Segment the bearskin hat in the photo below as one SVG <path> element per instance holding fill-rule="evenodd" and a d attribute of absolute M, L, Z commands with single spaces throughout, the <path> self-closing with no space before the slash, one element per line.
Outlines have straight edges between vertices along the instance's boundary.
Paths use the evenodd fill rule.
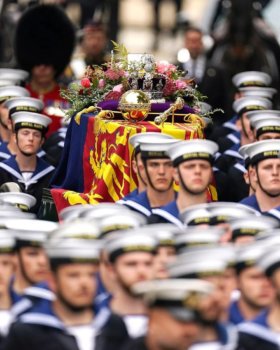
<path fill-rule="evenodd" d="M 75 30 L 73 25 L 64 12 L 58 5 L 34 5 L 25 11 L 18 22 L 15 35 L 15 53 L 18 64 L 23 69 L 30 71 L 36 65 L 44 64 L 54 66 L 57 76 L 61 73 L 69 62 L 75 45 Z"/>

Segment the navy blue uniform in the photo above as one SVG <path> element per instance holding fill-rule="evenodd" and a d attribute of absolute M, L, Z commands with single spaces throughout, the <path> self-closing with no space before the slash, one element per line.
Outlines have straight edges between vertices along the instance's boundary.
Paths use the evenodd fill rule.
<path fill-rule="evenodd" d="M 237 350 L 279 350 L 280 344 L 279 333 L 272 331 L 267 323 L 268 311 L 265 311 L 259 315 L 254 321 L 248 322 L 243 323 L 238 326 L 239 336 L 239 341 L 238 345 Z"/>
<path fill-rule="evenodd" d="M 29 211 L 37 213 L 41 203 L 42 195 L 43 188 L 48 188 L 52 175 L 53 175 L 54 167 L 50 165 L 41 159 L 37 157 L 37 161 L 36 168 L 32 175 L 30 179 L 26 181 L 23 176 L 20 170 L 16 161 L 15 156 L 13 156 L 4 162 L 0 162 L 0 186 L 7 182 L 15 182 L 19 185 L 22 192 L 29 194 L 35 197 L 37 201 L 36 205 Z"/>

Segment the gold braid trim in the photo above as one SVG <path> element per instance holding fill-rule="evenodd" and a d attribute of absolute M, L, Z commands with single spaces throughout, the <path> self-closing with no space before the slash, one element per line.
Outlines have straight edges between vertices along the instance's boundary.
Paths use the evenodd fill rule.
<path fill-rule="evenodd" d="M 100 108 L 95 106 L 91 106 L 82 110 L 76 114 L 74 120 L 75 118 L 75 121 L 79 126 L 80 124 L 81 115 L 84 114 L 92 112 L 98 110 L 100 110 Z"/>
<path fill-rule="evenodd" d="M 195 125 L 199 125 L 200 127 L 204 128 L 206 125 L 205 121 L 199 116 L 195 114 L 190 114 L 192 113 L 185 115 L 184 120 L 184 122 L 190 123 Z"/>

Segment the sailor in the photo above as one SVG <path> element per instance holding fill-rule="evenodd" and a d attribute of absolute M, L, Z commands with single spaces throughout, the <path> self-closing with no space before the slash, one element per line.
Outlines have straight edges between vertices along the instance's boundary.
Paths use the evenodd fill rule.
<path fill-rule="evenodd" d="M 245 148 L 245 152 L 249 158 L 251 166 L 251 174 L 252 178 L 256 183 L 256 187 L 255 194 L 251 196 L 250 201 L 248 201 L 249 197 L 245 198 L 241 202 L 251 206 L 255 209 L 261 212 L 265 212 L 271 209 L 278 207 L 280 204 L 280 160 L 279 158 L 280 144 L 278 140 L 265 140 L 253 143 Z M 239 151 L 242 152 L 242 147 Z"/>
<path fill-rule="evenodd" d="M 187 141 L 182 141 L 168 148 L 167 153 L 171 159 L 175 168 L 175 172 L 174 177 L 176 182 L 179 183 L 179 190 L 177 198 L 165 206 L 158 208 L 152 210 L 153 216 L 149 220 L 150 223 L 167 222 L 175 224 L 179 227 L 183 226 L 182 222 L 179 218 L 179 213 L 189 207 L 196 204 L 205 203 L 208 201 L 207 193 L 207 189 L 212 179 L 213 175 L 212 166 L 215 152 L 217 152 L 218 148 L 217 144 L 208 140 L 189 140 Z"/>
<path fill-rule="evenodd" d="M 146 333 L 148 320 L 146 307 L 143 301 L 132 294 L 130 290 L 132 286 L 138 282 L 146 280 L 150 280 L 154 278 L 154 259 L 158 242 L 152 235 L 146 233 L 145 228 L 140 228 L 114 232 L 106 236 L 105 245 L 104 249 L 108 258 L 108 269 L 111 277 L 115 282 L 115 287 L 113 291 L 113 296 L 110 302 L 110 309 L 116 314 L 120 315 L 123 319 L 127 327 L 128 333 L 131 338 L 142 336 Z"/>
<path fill-rule="evenodd" d="M 29 288 L 29 293 L 36 295 L 39 288 L 39 292 L 40 294 L 41 288 L 48 289 L 46 282 L 49 271 L 49 263 L 43 246 L 47 238 L 48 234 L 57 228 L 57 224 L 53 222 L 35 220 L 25 219 L 6 219 L 4 225 L 11 233 L 15 239 L 15 251 L 16 269 L 10 285 L 10 291 L 13 304 L 21 300 L 27 289 Z"/>
<path fill-rule="evenodd" d="M 146 216 L 150 216 L 152 208 L 157 208 L 173 201 L 175 197 L 175 192 L 173 188 L 173 176 L 174 170 L 172 162 L 166 152 L 170 145 L 179 143 L 179 141 L 175 139 L 159 139 L 157 134 L 156 136 L 153 135 L 144 141 L 139 138 L 140 149 L 142 161 L 142 166 L 140 163 L 139 168 L 145 171 L 145 175 L 147 180 L 147 189 L 132 199 L 123 202 L 123 204 L 131 209 L 139 212 Z"/>
<path fill-rule="evenodd" d="M 12 115 L 16 141 L 18 149 L 16 156 L 11 157 L 7 160 L 0 163 L 0 185 L 7 182 L 17 182 L 21 189 L 21 191 L 32 195 L 36 198 L 37 203 L 32 209 L 33 212 L 37 213 L 41 204 L 42 192 L 43 188 L 48 187 L 50 179 L 55 168 L 36 156 L 43 143 L 46 131 L 51 121 L 48 117 L 37 113 L 21 112 L 17 112 Z"/>
<path fill-rule="evenodd" d="M 7 100 L 3 103 L 3 108 L 6 108 L 8 110 L 8 114 L 4 113 L 2 118 L 5 119 L 4 122 L 10 132 L 10 136 L 8 142 L 3 142 L 0 146 L 0 156 L 3 160 L 7 159 L 11 156 L 16 154 L 18 150 L 17 145 L 13 136 L 13 128 L 12 121 L 11 117 L 13 113 L 23 111 L 31 113 L 40 113 L 44 106 L 41 100 L 29 97 L 15 97 Z M 40 157 L 44 157 L 46 152 L 39 150 L 37 155 Z"/>
<path fill-rule="evenodd" d="M 10 86 L 20 86 L 24 85 L 29 76 L 29 72 L 20 69 L 14 68 L 0 68 L 0 85 L 1 87 Z"/>
<path fill-rule="evenodd" d="M 216 246 L 219 242 L 221 237 L 224 232 L 223 228 L 213 227 L 207 227 L 207 230 L 205 230 L 205 227 L 197 226 L 199 227 L 189 227 L 183 230 L 181 234 L 175 236 L 175 245 L 176 251 L 178 255 L 182 254 L 192 247 L 197 247 Z"/>
<path fill-rule="evenodd" d="M 231 232 L 231 239 L 236 245 L 245 244 L 255 241 L 257 235 L 263 231 L 275 229 L 279 227 L 279 223 L 278 220 L 262 215 L 257 216 L 248 214 L 246 217 L 235 218 L 235 219 L 229 221 L 229 224 Z"/>
<path fill-rule="evenodd" d="M 19 315 L 17 322 L 13 324 L 6 340 L 5 349 L 13 350 L 20 348 L 24 350 L 32 348 L 46 350 L 62 348 L 66 350 L 101 349 L 119 349 L 123 343 L 128 337 L 124 323 L 119 317 L 110 313 L 107 309 L 95 316 L 93 305 L 96 289 L 96 275 L 98 268 L 99 257 L 101 245 L 98 240 L 54 237 L 46 242 L 46 251 L 50 260 L 51 272 L 49 278 L 49 285 L 54 294 L 52 299 L 39 298 L 32 300 L 27 309 Z"/>
<path fill-rule="evenodd" d="M 254 113 L 250 114 L 250 123 L 252 128 L 254 132 L 256 142 L 257 141 L 259 141 L 271 139 L 280 139 L 280 111 L 276 111 L 268 110 L 261 113 Z"/>
<path fill-rule="evenodd" d="M 11 85 L 12 86 L 8 86 L 0 87 L 0 137 L 2 142 L 8 143 L 10 139 L 12 131 L 8 124 L 9 118 L 9 113 L 7 108 L 4 104 L 8 99 L 16 97 L 26 97 L 30 96 L 30 94 L 27 89 L 24 88 L 19 86 L 15 86 Z M 2 156 L 0 157 L 5 157 L 5 153 L 4 155 L 0 154 Z"/>
<path fill-rule="evenodd" d="M 253 133 L 250 127 L 250 123 L 246 113 L 257 110 L 264 110 L 272 108 L 272 102 L 266 99 L 257 97 L 253 98 L 246 97 L 242 97 L 234 101 L 233 107 L 238 117 L 236 124 L 240 132 L 240 143 L 234 143 L 231 148 L 229 148 L 224 152 L 222 156 L 217 159 L 214 165 L 221 170 L 227 173 L 228 169 L 239 160 L 243 160 L 238 152 L 239 147 L 248 144 L 253 143 L 254 139 Z M 218 141 L 219 146 L 222 144 Z"/>
<path fill-rule="evenodd" d="M 238 349 L 258 350 L 263 349 L 271 350 L 278 349 L 280 344 L 278 335 L 280 326 L 279 321 L 279 292 L 280 288 L 279 279 L 279 268 L 280 264 L 279 253 L 279 241 L 278 237 L 268 238 L 261 241 L 264 246 L 264 251 L 257 261 L 257 265 L 265 274 L 268 277 L 276 292 L 276 296 L 269 308 L 263 311 L 260 315 L 250 322 L 241 323 L 238 327 L 239 333 L 239 344 L 237 348 Z"/>
<path fill-rule="evenodd" d="M 177 260 L 173 263 L 169 265 L 168 270 L 170 278 L 187 279 L 200 279 L 212 283 L 214 287 L 211 297 L 208 301 L 207 306 L 201 307 L 203 326 L 203 330 L 198 338 L 196 344 L 190 349 L 206 349 L 211 346 L 218 349 L 226 349 L 229 347 L 233 349 L 237 340 L 237 336 L 236 332 L 232 326 L 224 324 L 224 320 L 227 315 L 231 292 L 225 286 L 226 282 L 224 278 L 224 274 L 227 267 L 232 264 L 235 257 L 234 251 L 232 246 L 207 246 L 203 247 L 190 247 L 177 256 Z"/>
<path fill-rule="evenodd" d="M 265 88 L 269 87 L 272 81 L 271 77 L 266 73 L 258 71 L 244 71 L 233 76 L 232 80 L 233 84 L 236 88 L 236 93 L 235 100 L 241 97 L 245 97 L 243 93 L 239 91 L 244 88 L 251 88 L 258 87 Z M 236 115 L 226 122 L 219 128 L 214 129 L 210 139 L 216 141 L 221 137 L 225 136 L 228 134 L 239 131 L 239 129 L 236 124 L 238 119 Z M 252 96 L 256 97 L 256 95 Z M 260 97 L 262 95 L 258 95 Z"/>
<path fill-rule="evenodd" d="M 0 292 L 0 320 L 1 318 L 0 327 L 0 348 L 2 348 L 4 340 L 8 333 L 10 325 L 12 321 L 11 306 L 12 308 L 12 300 L 11 295 L 9 289 L 10 285 L 10 281 L 14 272 L 15 267 L 14 262 L 13 255 L 15 246 L 15 242 L 14 238 L 8 230 L 4 230 L 2 229 L 0 233 L 0 273 L 1 277 Z"/>
<path fill-rule="evenodd" d="M 138 297 L 142 297 L 149 310 L 149 323 L 147 333 L 145 336 L 132 339 L 121 350 L 150 350 L 155 349 L 162 350 L 166 349 L 173 350 L 187 350 L 195 342 L 201 331 L 201 320 L 200 305 L 212 294 L 212 284 L 204 281 L 196 280 L 189 280 L 163 279 L 165 280 L 144 281 L 137 284 L 132 287 L 132 293 Z"/>
<path fill-rule="evenodd" d="M 229 322 L 230 322 L 236 325 L 247 320 L 252 320 L 258 316 L 263 310 L 271 305 L 275 297 L 275 293 L 268 279 L 260 268 L 256 264 L 258 258 L 260 257 L 264 250 L 263 242 L 253 242 L 249 244 L 243 245 L 238 249 L 234 266 L 236 271 L 237 287 L 240 292 L 239 298 L 231 303 L 229 310 Z"/>
<path fill-rule="evenodd" d="M 149 140 L 150 137 L 154 136 L 158 141 L 168 139 L 173 139 L 170 135 L 162 133 L 150 132 L 146 132 L 144 133 L 136 134 L 130 137 L 129 140 L 130 145 L 133 147 L 132 155 L 131 157 L 132 161 L 131 165 L 133 170 L 137 177 L 137 188 L 129 194 L 119 201 L 121 204 L 122 200 L 130 199 L 135 196 L 146 190 L 147 186 L 147 181 L 146 174 L 143 162 L 141 157 L 140 144 L 141 141 Z"/>

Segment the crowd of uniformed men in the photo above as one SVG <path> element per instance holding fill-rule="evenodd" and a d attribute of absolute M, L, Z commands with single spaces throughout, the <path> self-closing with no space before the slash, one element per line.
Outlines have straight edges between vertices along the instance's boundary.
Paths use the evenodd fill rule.
<path fill-rule="evenodd" d="M 35 94 L 33 89 L 43 86 L 40 65 L 30 63 L 31 83 L 21 87 L 29 74 L 19 69 L 0 70 L 0 191 L 0 349 L 7 350 L 138 350 L 198 350 L 202 349 L 275 350 L 280 347 L 280 112 L 273 109 L 273 96 L 276 90 L 270 87 L 271 77 L 263 72 L 249 71 L 236 74 L 233 79 L 237 94 L 233 102 L 234 116 L 221 125 L 214 125 L 205 139 L 180 141 L 164 133 L 147 132 L 134 135 L 128 140 L 134 149 L 132 165 L 138 180 L 138 188 L 117 203 L 101 203 L 97 205 L 78 205 L 64 209 L 61 213 L 59 223 L 38 219 L 43 189 L 48 187 L 55 166 L 59 160 L 54 157 L 63 143 L 67 126 L 48 137 L 48 128 L 52 121 L 46 110 L 47 102 Z M 213 202 L 215 187 L 218 200 Z M 55 83 L 50 91 L 58 91 Z M 42 148 L 45 139 L 49 147 Z M 174 190 L 174 179 L 179 186 Z"/>

